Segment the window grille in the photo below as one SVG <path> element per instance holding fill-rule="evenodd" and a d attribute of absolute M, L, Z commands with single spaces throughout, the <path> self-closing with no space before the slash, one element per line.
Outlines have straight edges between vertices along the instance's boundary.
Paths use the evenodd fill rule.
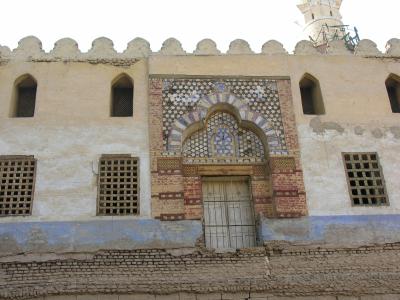
<path fill-rule="evenodd" d="M 113 90 L 113 101 L 112 116 L 119 117 L 128 117 L 133 115 L 133 88 L 126 88 L 114 87 Z"/>
<path fill-rule="evenodd" d="M 256 244 L 256 235 L 253 205 L 251 199 L 249 184 L 247 178 L 235 177 L 205 177 L 202 181 L 204 213 L 204 230 L 206 246 L 210 248 L 224 249 L 231 248 L 236 249 L 254 247 Z"/>
<path fill-rule="evenodd" d="M 33 156 L 10 157 L 10 156 L 0 157 L 0 216 L 18 216 L 29 215 L 31 214 L 34 191 L 36 168 L 36 161 Z"/>
<path fill-rule="evenodd" d="M 383 173 L 379 162 L 378 153 L 343 153 L 343 157 L 351 200 L 354 206 L 380 206 L 389 204 L 385 184 Z"/>
<path fill-rule="evenodd" d="M 16 117 L 33 117 L 34 115 L 35 106 L 36 94 L 36 86 L 32 87 L 19 87 L 18 90 L 17 108 L 16 113 Z"/>
<path fill-rule="evenodd" d="M 138 214 L 139 210 L 139 158 L 133 158 L 127 155 L 111 156 L 101 156 L 99 164 L 98 191 L 98 215 L 133 215 Z"/>

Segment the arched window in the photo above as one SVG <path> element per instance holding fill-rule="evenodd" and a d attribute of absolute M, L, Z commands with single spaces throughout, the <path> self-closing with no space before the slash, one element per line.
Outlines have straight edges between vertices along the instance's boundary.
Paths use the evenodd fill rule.
<path fill-rule="evenodd" d="M 14 88 L 14 103 L 12 109 L 12 117 L 32 117 L 34 116 L 36 97 L 37 85 L 36 81 L 31 75 L 27 74 L 20 77 L 15 81 Z"/>
<path fill-rule="evenodd" d="M 386 87 L 390 102 L 392 111 L 394 113 L 400 113 L 400 77 L 393 74 L 391 74 L 386 81 Z"/>
<path fill-rule="evenodd" d="M 192 163 L 205 164 L 218 162 L 219 163 L 236 163 L 265 162 L 265 151 L 263 143 L 259 137 L 251 130 L 245 127 L 241 127 L 237 120 L 231 113 L 224 111 L 217 111 L 209 116 L 206 122 L 205 127 L 191 134 L 183 143 L 183 154 L 185 163 Z"/>
<path fill-rule="evenodd" d="M 318 80 L 309 74 L 305 74 L 299 83 L 302 101 L 303 113 L 309 115 L 320 115 L 325 114 L 325 110 L 321 91 L 320 86 Z"/>
<path fill-rule="evenodd" d="M 112 85 L 112 90 L 111 113 L 111 117 L 126 117 L 133 116 L 133 94 L 134 88 L 132 79 L 126 74 L 122 74 L 115 79 Z"/>

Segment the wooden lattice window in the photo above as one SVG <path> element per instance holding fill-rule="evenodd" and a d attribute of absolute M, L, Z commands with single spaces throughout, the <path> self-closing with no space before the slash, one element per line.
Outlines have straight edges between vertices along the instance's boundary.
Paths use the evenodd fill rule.
<path fill-rule="evenodd" d="M 378 153 L 343 153 L 343 157 L 346 173 L 350 196 L 353 206 L 380 206 L 389 204 L 382 169 L 379 162 Z"/>
<path fill-rule="evenodd" d="M 121 75 L 112 86 L 112 108 L 111 115 L 114 117 L 128 117 L 133 115 L 133 83 L 131 79 L 126 75 Z"/>
<path fill-rule="evenodd" d="M 35 182 L 36 166 L 36 161 L 33 156 L 0 156 L 0 216 L 18 216 L 29 215 L 31 214 L 33 199 Z"/>
<path fill-rule="evenodd" d="M 98 187 L 98 215 L 134 215 L 139 213 L 139 159 L 131 157 L 128 155 L 105 155 L 100 158 L 99 166 Z"/>

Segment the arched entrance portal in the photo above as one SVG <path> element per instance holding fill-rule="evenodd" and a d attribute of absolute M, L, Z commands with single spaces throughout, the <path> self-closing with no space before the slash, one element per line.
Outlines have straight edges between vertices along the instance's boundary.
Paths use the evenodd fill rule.
<path fill-rule="evenodd" d="M 254 247 L 256 243 L 256 220 L 252 191 L 252 183 L 265 186 L 267 191 L 271 191 L 270 179 L 266 171 L 268 167 L 267 147 L 257 133 L 255 125 L 243 123 L 239 115 L 235 114 L 234 108 L 228 105 L 217 105 L 210 108 L 207 116 L 203 122 L 189 126 L 184 133 L 185 138 L 182 147 L 183 164 L 187 166 L 196 166 L 200 170 L 199 182 L 201 186 L 203 210 L 204 234 L 206 246 L 210 248 L 239 248 Z M 258 181 L 253 172 L 253 165 L 264 170 L 264 174 L 259 174 L 262 179 Z M 257 192 L 257 186 L 254 191 Z"/>
<path fill-rule="evenodd" d="M 255 244 L 255 221 L 262 217 L 273 218 L 297 218 L 307 214 L 306 200 L 303 182 L 298 140 L 290 90 L 290 79 L 248 78 L 158 78 L 157 76 L 149 80 L 150 92 L 149 105 L 151 181 L 152 188 L 151 201 L 152 216 L 163 221 L 202 220 L 209 228 L 204 228 L 209 234 L 207 245 L 216 248 L 251 246 Z M 219 239 L 221 235 L 226 239 Z"/>

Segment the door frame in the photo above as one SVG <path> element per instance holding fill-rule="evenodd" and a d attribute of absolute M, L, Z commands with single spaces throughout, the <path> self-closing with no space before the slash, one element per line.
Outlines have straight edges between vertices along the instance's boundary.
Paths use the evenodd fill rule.
<path fill-rule="evenodd" d="M 259 246 L 259 229 L 257 216 L 255 210 L 253 195 L 252 186 L 251 181 L 252 179 L 250 175 L 231 175 L 233 176 L 225 175 L 203 175 L 200 177 L 201 181 L 201 190 L 203 190 L 203 182 L 211 182 L 215 180 L 220 182 L 227 181 L 225 182 L 234 181 L 246 182 L 248 188 L 250 205 L 252 213 L 253 221 L 254 221 L 255 247 Z M 203 238 L 204 244 L 206 247 L 205 224 L 205 216 L 204 195 L 202 194 L 202 216 Z M 225 248 L 228 250 L 233 248 Z"/>

